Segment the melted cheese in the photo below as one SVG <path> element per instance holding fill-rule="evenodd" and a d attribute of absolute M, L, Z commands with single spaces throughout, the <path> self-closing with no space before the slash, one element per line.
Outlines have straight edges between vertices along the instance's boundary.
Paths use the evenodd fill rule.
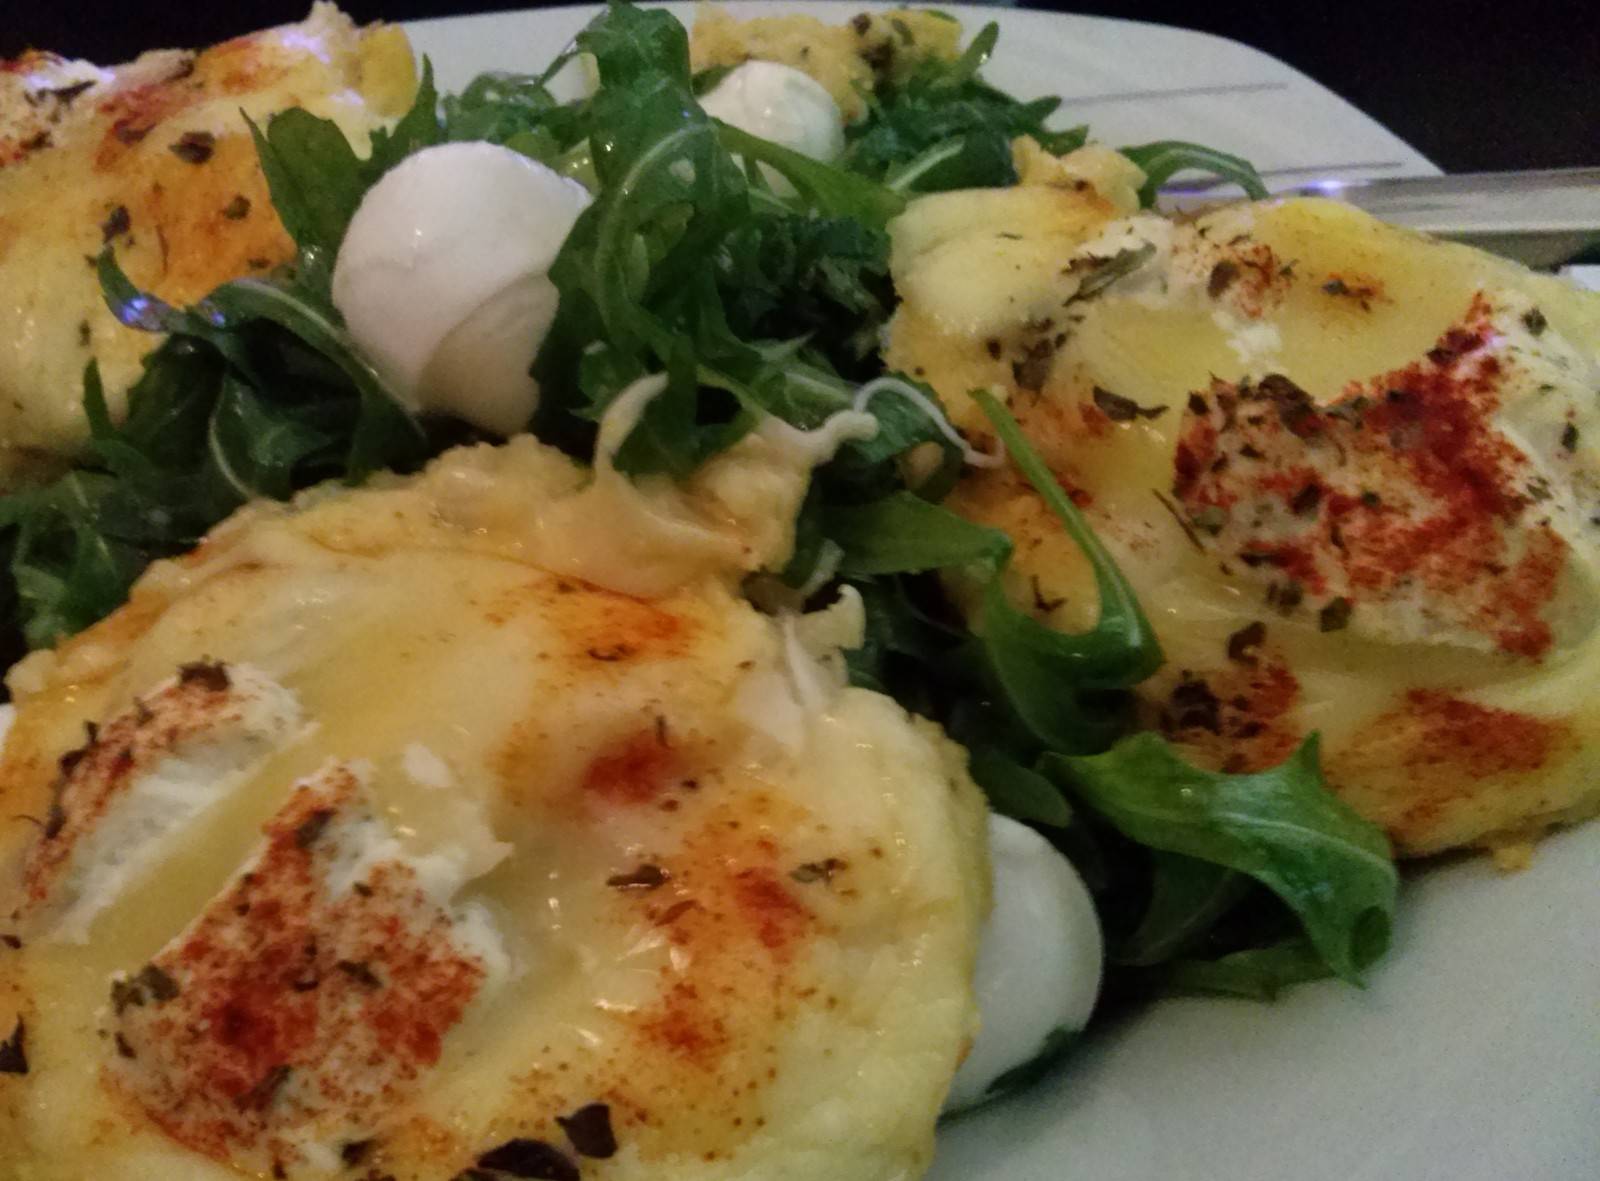
<path fill-rule="evenodd" d="M 993 230 L 1021 197 L 963 193 L 915 204 L 896 226 L 896 281 L 905 300 L 891 329 L 887 360 L 932 382 L 961 426 L 981 442 L 988 427 L 965 393 L 975 387 L 997 390 L 1116 555 L 1151 613 L 1168 665 L 1142 689 L 1147 717 L 1212 766 L 1259 767 L 1281 760 L 1310 730 L 1320 731 L 1329 783 L 1411 855 L 1517 837 L 1600 807 L 1600 717 L 1583 688 L 1600 666 L 1600 407 L 1600 299 L 1473 250 L 1429 241 L 1327 201 L 1290 201 L 1225 209 L 1188 223 L 1087 215 L 1074 243 L 1043 218 L 1031 233 L 1054 240 L 1055 286 L 1044 263 L 1006 270 L 991 263 Z M 1007 586 L 1018 604 L 1066 631 L 1090 627 L 1098 610 L 1091 574 L 1049 512 L 1014 471 L 969 472 L 951 502 L 960 512 L 1007 529 L 1020 543 Z M 1142 242 L 1147 262 L 1093 298 L 1075 298 L 1068 272 Z M 982 274 L 928 271 L 945 252 L 961 252 Z"/>
<path fill-rule="evenodd" d="M 148 871 L 186 837 L 188 825 L 249 780 L 259 764 L 293 738 L 301 720 L 293 694 L 246 666 L 214 674 L 222 688 L 207 685 L 209 666 L 196 665 L 138 700 L 121 716 L 91 732 L 85 744 L 59 762 L 62 775 L 45 828 L 52 838 L 34 846 L 24 874 L 32 911 L 47 910 L 46 922 L 30 912 L 30 935 L 83 943 L 96 916 L 130 883 Z"/>
<path fill-rule="evenodd" d="M 957 747 L 880 695 L 843 687 L 836 648 L 860 633 L 858 604 L 787 622 L 758 614 L 735 591 L 743 571 L 783 557 L 788 532 L 765 519 L 778 493 L 790 516 L 826 438 L 757 435 L 674 497 L 613 512 L 607 485 L 531 439 L 447 453 L 421 476 L 247 509 L 219 528 L 192 557 L 152 568 L 120 612 L 12 676 L 19 714 L 0 763 L 0 809 L 47 816 L 60 755 L 83 744 L 85 720 L 103 722 L 86 759 L 116 761 L 126 722 L 180 664 L 204 657 L 292 693 L 300 724 L 188 816 L 183 835 L 103 891 L 84 945 L 53 938 L 18 874 L 56 840 L 25 824 L 0 827 L 0 934 L 22 933 L 21 949 L 0 944 L 0 1026 L 26 1021 L 30 1073 L 0 1076 L 0 1173 L 34 1181 L 101 1175 L 198 1181 L 281 1167 L 293 1178 L 347 1177 L 342 1146 L 370 1138 L 361 1167 L 405 1181 L 445 1181 L 517 1137 L 571 1152 L 557 1118 L 606 1103 L 619 1152 L 581 1166 L 592 1179 L 773 1177 L 891 1181 L 926 1167 L 939 1104 L 976 1025 L 970 976 L 988 889 L 983 804 Z M 635 522 L 666 519 L 663 553 L 686 527 L 704 536 L 689 562 L 663 563 L 627 539 L 653 587 L 624 594 L 601 583 L 635 573 L 603 556 Z M 746 710 L 755 686 L 791 720 L 781 735 Z M 69 825 L 79 800 L 61 795 Z"/>
<path fill-rule="evenodd" d="M 0 70 L 0 484 L 15 481 L 37 457 L 73 453 L 87 434 L 81 406 L 83 369 L 91 358 L 99 362 L 113 413 L 120 414 L 124 392 L 140 373 L 140 360 L 161 338 L 120 326 L 105 306 L 91 260 L 109 242 L 133 282 L 176 304 L 191 303 L 225 280 L 277 266 L 292 256 L 292 245 L 274 213 L 243 114 L 261 124 L 271 113 L 296 105 L 333 120 L 362 149 L 371 129 L 405 110 L 416 84 L 409 46 L 398 27 L 359 28 L 329 3 L 317 3 L 307 21 L 233 40 L 198 53 L 158 50 L 124 66 L 104 69 L 42 53 L 31 53 Z"/>

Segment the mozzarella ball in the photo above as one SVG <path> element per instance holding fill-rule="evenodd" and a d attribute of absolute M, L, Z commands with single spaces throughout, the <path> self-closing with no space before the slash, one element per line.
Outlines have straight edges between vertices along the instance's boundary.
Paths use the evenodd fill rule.
<path fill-rule="evenodd" d="M 1100 989 L 1104 941 L 1090 895 L 1077 871 L 1042 835 L 1018 822 L 992 813 L 988 820 L 993 880 L 993 907 L 980 944 L 975 983 L 982 1025 L 971 1051 L 958 1072 L 945 1105 L 946 1113 L 963 1109 L 988 1099 L 996 1079 L 1037 1056 L 1055 1029 L 1080 1030 L 1086 1025 Z"/>
<path fill-rule="evenodd" d="M 823 162 L 835 160 L 844 150 L 843 120 L 837 104 L 820 84 L 798 69 L 772 62 L 750 60 L 734 69 L 700 102 L 705 112 L 737 128 Z"/>
<path fill-rule="evenodd" d="M 537 406 L 539 389 L 528 371 L 557 311 L 559 293 L 547 274 L 574 223 L 591 199 L 583 186 L 508 148 L 479 142 L 432 146 L 401 161 L 366 194 L 346 233 L 335 266 L 332 297 L 358 347 L 411 410 L 447 412 L 495 434 L 510 435 L 524 428 Z"/>

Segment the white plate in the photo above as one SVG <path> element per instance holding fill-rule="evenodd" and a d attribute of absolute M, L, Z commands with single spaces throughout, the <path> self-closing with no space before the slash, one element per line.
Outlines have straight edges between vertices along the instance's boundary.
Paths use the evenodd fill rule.
<path fill-rule="evenodd" d="M 1061 1071 L 1033 1091 L 948 1127 L 930 1181 L 1591 1181 L 1600 1176 L 1600 828 L 1599 824 L 1545 841 L 1531 870 L 1502 877 L 1482 858 L 1427 869 L 1406 884 L 1394 949 L 1363 992 L 1332 984 L 1301 987 L 1273 1006 L 1220 1000 L 1167 1001 L 1096 1037 Z M 1088 121 L 1099 138 L 1115 143 L 1188 138 L 1251 157 L 1270 179 L 1288 185 L 1320 177 L 1435 173 L 1424 157 L 1329 91 L 1269 56 L 1221 38 L 1135 22 L 951 6 L 971 31 L 996 18 L 1003 32 L 988 78 L 1021 95 L 1063 94 L 1067 119 Z M 481 69 L 540 69 L 597 10 L 573 8 L 422 22 L 409 26 L 416 48 L 432 57 L 442 87 L 459 87 Z M 861 6 L 795 3 L 781 7 L 840 19 Z M 742 15 L 780 6 L 734 2 Z M 690 5 L 668 5 L 689 20 Z"/>

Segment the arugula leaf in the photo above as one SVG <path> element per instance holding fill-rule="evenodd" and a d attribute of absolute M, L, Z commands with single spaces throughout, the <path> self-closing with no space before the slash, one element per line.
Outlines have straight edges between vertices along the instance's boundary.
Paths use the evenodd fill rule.
<path fill-rule="evenodd" d="M 1161 988 L 1169 995 L 1224 995 L 1264 1001 L 1274 1000 L 1287 986 L 1329 978 L 1333 974 L 1324 958 L 1303 938 L 1296 938 L 1266 947 L 1242 950 L 1210 960 L 1186 959 L 1167 965 L 1160 973 Z"/>
<path fill-rule="evenodd" d="M 368 186 L 362 172 L 360 160 L 337 125 L 298 107 L 272 115 L 265 131 L 247 118 L 276 212 L 298 247 L 298 277 L 309 289 L 325 296 L 331 288 L 333 267 L 346 230 Z"/>
<path fill-rule="evenodd" d="M 1143 680 L 1159 668 L 1163 658 L 1155 634 L 1132 588 L 1072 500 L 1065 493 L 1010 414 L 988 390 L 977 390 L 971 395 L 989 419 L 1014 464 L 1042 498 L 1093 568 L 1099 601 L 1099 619 L 1094 630 L 1075 645 L 1076 659 L 1085 670 L 1085 684 L 1103 688 L 1124 688 Z"/>
<path fill-rule="evenodd" d="M 682 82 L 687 89 L 691 85 L 688 39 L 684 26 L 666 10 L 641 8 L 629 3 L 613 3 L 577 36 L 578 48 L 594 56 L 602 87 L 624 83 L 648 74 L 661 74 Z"/>
<path fill-rule="evenodd" d="M 222 317 L 222 322 L 233 328 L 256 320 L 275 324 L 337 367 L 359 394 L 360 408 L 351 430 L 345 464 L 347 479 L 358 480 L 385 467 L 405 464 L 422 458 L 427 450 L 427 436 L 420 424 L 389 389 L 375 369 L 357 351 L 330 308 L 317 305 L 286 288 L 258 279 L 240 279 L 223 285 L 206 298 L 203 305 Z"/>
<path fill-rule="evenodd" d="M 1017 176 L 1011 154 L 1011 141 L 1022 134 L 1034 137 L 1046 150 L 1058 155 L 1082 146 L 1088 137 L 1084 127 L 1052 131 L 1046 123 L 1061 103 L 1057 97 L 1022 102 L 984 83 L 978 75 L 998 39 L 998 26 L 990 22 L 975 38 L 957 61 L 926 60 L 901 82 L 882 81 L 870 100 L 867 118 L 847 129 L 848 146 L 842 164 L 901 192 L 931 192 L 966 187 L 992 187 L 1015 183 Z"/>
<path fill-rule="evenodd" d="M 1115 699 L 1107 700 L 1082 691 L 1127 689 L 1148 677 L 1162 662 L 1160 647 L 1133 590 L 1069 497 L 1065 494 L 1008 413 L 988 391 L 975 391 L 972 396 L 989 418 L 1014 463 L 1033 486 L 1093 567 L 1100 604 L 1097 626 L 1085 635 L 1064 634 L 1013 608 L 997 578 L 985 590 L 979 625 L 991 666 L 1013 709 L 1040 741 L 1053 750 L 1074 753 L 1103 749 L 1127 724 L 1126 712 Z"/>
<path fill-rule="evenodd" d="M 439 116 L 439 96 L 434 84 L 431 62 L 424 56 L 418 88 L 411 107 L 392 129 L 380 127 L 371 132 L 369 154 L 359 167 L 365 187 L 369 187 L 407 156 L 428 147 L 444 142 L 447 134 Z"/>
<path fill-rule="evenodd" d="M 668 367 L 673 379 L 666 394 L 651 403 L 640 426 L 641 437 L 655 435 L 666 442 L 642 454 L 634 444 L 619 458 L 631 471 L 650 465 L 683 474 L 700 456 L 694 426 L 696 407 L 693 348 L 684 338 L 697 305 L 685 295 L 704 293 L 704 260 L 715 255 L 717 239 L 749 212 L 743 175 L 717 141 L 714 126 L 694 100 L 690 88 L 686 32 L 670 15 L 614 5 L 578 35 L 577 46 L 596 57 L 602 84 L 590 103 L 593 167 L 603 187 L 598 199 L 579 221 L 552 270 L 563 305 L 546 352 L 577 359 L 597 340 L 641 368 Z M 604 409 L 603 400 L 589 407 L 593 415 Z"/>
<path fill-rule="evenodd" d="M 1065 635 L 1035 620 L 1011 605 L 997 579 L 985 589 L 979 625 L 985 653 L 1007 703 L 1038 741 L 1051 749 L 1077 753 L 1102 750 L 1127 729 L 1132 720 L 1130 705 L 1122 696 L 1104 691 L 1125 687 L 1117 670 L 1129 666 L 1130 653 L 1113 638 L 1090 633 L 1082 637 Z"/>
<path fill-rule="evenodd" d="M 717 286 L 729 329 L 743 339 L 802 339 L 821 353 L 829 365 L 869 376 L 876 366 L 877 334 L 893 308 L 894 298 L 888 275 L 889 236 L 855 218 L 782 213 L 751 218 L 730 232 L 715 262 Z"/>
<path fill-rule="evenodd" d="M 1110 950 L 1110 959 L 1121 966 L 1146 967 L 1165 962 L 1191 949 L 1249 891 L 1249 879 L 1236 871 L 1214 863 L 1158 850 L 1154 852 L 1150 900 L 1137 928 Z"/>
<path fill-rule="evenodd" d="M 299 249 L 295 280 L 316 296 L 327 297 L 338 250 L 350 222 L 367 190 L 385 173 L 411 153 L 443 141 L 444 133 L 437 114 L 438 96 L 433 84 L 431 65 L 425 57 L 420 84 L 412 106 L 392 130 L 378 129 L 371 134 L 369 156 L 361 159 L 336 124 L 297 107 L 272 114 L 264 130 L 246 116 L 275 209 Z"/>
<path fill-rule="evenodd" d="M 258 498 L 287 499 L 295 490 L 293 474 L 299 464 L 335 442 L 337 435 L 290 411 L 270 404 L 241 379 L 232 373 L 225 375 L 207 434 L 211 460 L 243 500 Z"/>
<path fill-rule="evenodd" d="M 1000 814 L 1031 823 L 1048 827 L 1065 828 L 1072 822 L 1072 810 L 1059 788 L 1048 778 L 1012 759 L 993 748 L 974 746 L 969 751 L 969 770 L 974 780 L 984 791 L 991 808 Z"/>
<path fill-rule="evenodd" d="M 102 504 L 112 484 L 111 477 L 74 471 L 46 487 L 8 495 L 0 501 L 0 527 L 16 530 L 9 562 L 26 643 L 38 648 L 81 630 L 115 608 L 124 598 L 127 587 L 146 563 L 142 554 L 104 534 L 99 525 Z"/>
<path fill-rule="evenodd" d="M 958 59 L 946 66 L 942 64 L 936 67 L 923 66 L 928 72 L 924 84 L 930 92 L 954 91 L 977 78 L 983 66 L 988 62 L 998 42 L 999 34 L 999 23 L 991 21 L 985 25 L 973 39 Z"/>
<path fill-rule="evenodd" d="M 450 142 L 481 141 L 505 145 L 570 174 L 572 164 L 564 158 L 581 144 L 587 134 L 587 105 L 582 101 L 563 103 L 552 94 L 547 84 L 551 70 L 540 76 L 499 72 L 480 74 L 458 95 L 445 96 L 442 102 L 444 138 Z M 567 60 L 558 56 L 556 64 Z"/>
<path fill-rule="evenodd" d="M 84 398 L 91 457 L 81 468 L 45 488 L 0 498 L 0 533 L 7 534 L 10 604 L 30 645 L 46 644 L 86 627 L 120 604 L 133 580 L 151 561 L 189 549 L 213 525 L 253 496 L 284 498 L 303 487 L 335 476 L 355 481 L 382 467 L 407 468 L 438 450 L 446 435 L 430 432 L 393 398 L 373 369 L 357 354 L 332 310 L 308 289 L 251 278 L 227 283 L 190 309 L 177 309 L 133 287 L 108 250 L 97 264 L 108 306 L 127 325 L 170 335 L 144 362 L 144 373 L 128 392 L 128 411 L 120 427 L 112 421 L 97 366 L 85 369 Z"/>
<path fill-rule="evenodd" d="M 909 492 L 898 492 L 867 505 L 836 508 L 826 518 L 825 535 L 841 548 L 840 573 L 847 575 L 876 575 L 913 572 L 978 564 L 994 569 L 1003 564 L 1012 547 L 1010 539 L 1000 531 L 972 523 Z"/>
<path fill-rule="evenodd" d="M 998 1076 L 984 1093 L 972 1102 L 941 1114 L 940 1121 L 941 1125 L 959 1120 L 974 1112 L 987 1108 L 996 1101 L 1034 1085 L 1049 1075 L 1068 1055 L 1082 1036 L 1082 1031 L 1058 1026 L 1047 1034 L 1032 1056 Z"/>
<path fill-rule="evenodd" d="M 730 151 L 773 168 L 793 185 L 807 205 L 828 216 L 851 217 L 872 228 L 880 228 L 904 210 L 907 201 L 897 193 L 841 168 L 819 162 L 798 152 L 718 121 L 717 126 L 722 143 Z"/>
<path fill-rule="evenodd" d="M 584 109 L 599 194 L 569 236 L 550 274 L 562 296 L 557 319 L 535 363 L 542 387 L 553 395 L 542 405 L 536 430 L 581 451 L 593 434 L 576 423 L 596 420 L 632 376 L 665 370 L 670 380 L 616 456 L 619 468 L 630 473 L 661 471 L 681 476 L 739 437 L 765 412 L 807 429 L 851 404 L 855 387 L 834 366 L 867 366 L 873 328 L 888 316 L 887 240 L 879 227 L 903 202 L 877 184 L 714 123 L 694 101 L 684 29 L 665 15 L 614 5 L 578 36 L 578 46 L 596 56 L 602 84 Z M 886 471 L 894 443 L 929 436 L 925 422 L 914 431 L 887 428 L 870 445 L 852 446 L 838 468 L 838 484 L 881 495 L 892 486 Z M 802 194 L 798 205 L 754 189 L 730 148 L 789 174 Z M 832 328 L 853 321 L 853 343 L 810 349 L 796 331 L 837 338 Z M 887 427 L 905 417 L 904 407 L 886 407 L 880 416 Z M 763 337 L 782 330 L 790 339 Z"/>
<path fill-rule="evenodd" d="M 866 623 L 862 647 L 844 653 L 852 684 L 888 693 L 907 708 L 931 717 L 941 717 L 947 712 L 941 699 L 944 688 L 976 679 L 966 674 L 971 658 L 962 659 L 961 650 L 971 639 L 958 624 L 933 617 L 923 606 L 927 580 L 897 577 L 853 581 L 865 605 Z M 930 676 L 930 670 L 939 670 L 943 676 Z"/>
<path fill-rule="evenodd" d="M 1336 974 L 1353 983 L 1387 949 L 1399 880 L 1382 829 L 1362 819 L 1325 789 L 1318 766 L 1316 736 L 1310 737 L 1283 765 L 1258 773 L 1226 775 L 1188 765 L 1159 735 L 1140 733 L 1125 739 L 1104 754 L 1085 757 L 1046 755 L 1040 767 L 1138 843 L 1249 874 L 1279 896 L 1299 918 L 1316 952 Z"/>
<path fill-rule="evenodd" d="M 732 73 L 737 67 L 732 64 L 708 67 L 697 71 L 693 74 L 691 81 L 693 92 L 697 98 L 707 95 Z"/>
<path fill-rule="evenodd" d="M 1154 207 L 1161 188 L 1176 174 L 1190 170 L 1204 171 L 1237 184 L 1250 199 L 1265 199 L 1269 193 L 1252 164 L 1243 158 L 1200 145 L 1182 141 L 1158 141 L 1148 144 L 1121 148 L 1121 152 L 1145 172 L 1146 180 L 1139 193 L 1141 204 L 1147 208 Z"/>
<path fill-rule="evenodd" d="M 995 1079 L 985 1096 L 985 1100 L 1001 1097 L 1032 1085 L 1041 1079 L 1064 1058 L 1082 1035 L 1082 1031 L 1059 1026 L 1049 1032 L 1034 1055 L 1029 1059 L 1005 1072 Z"/>

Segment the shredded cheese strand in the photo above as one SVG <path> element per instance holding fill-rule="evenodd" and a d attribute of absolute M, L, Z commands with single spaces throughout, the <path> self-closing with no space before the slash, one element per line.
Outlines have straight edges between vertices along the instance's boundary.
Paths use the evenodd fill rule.
<path fill-rule="evenodd" d="M 1003 444 L 998 442 L 994 453 L 986 453 L 973 448 L 949 421 L 941 409 L 927 396 L 903 379 L 888 376 L 877 378 L 860 387 L 854 398 L 853 409 L 859 412 L 863 411 L 872 398 L 881 393 L 897 393 L 909 400 L 931 419 L 943 437 L 959 450 L 965 463 L 977 468 L 993 468 L 1001 466 L 1006 462 L 1007 454 Z"/>

